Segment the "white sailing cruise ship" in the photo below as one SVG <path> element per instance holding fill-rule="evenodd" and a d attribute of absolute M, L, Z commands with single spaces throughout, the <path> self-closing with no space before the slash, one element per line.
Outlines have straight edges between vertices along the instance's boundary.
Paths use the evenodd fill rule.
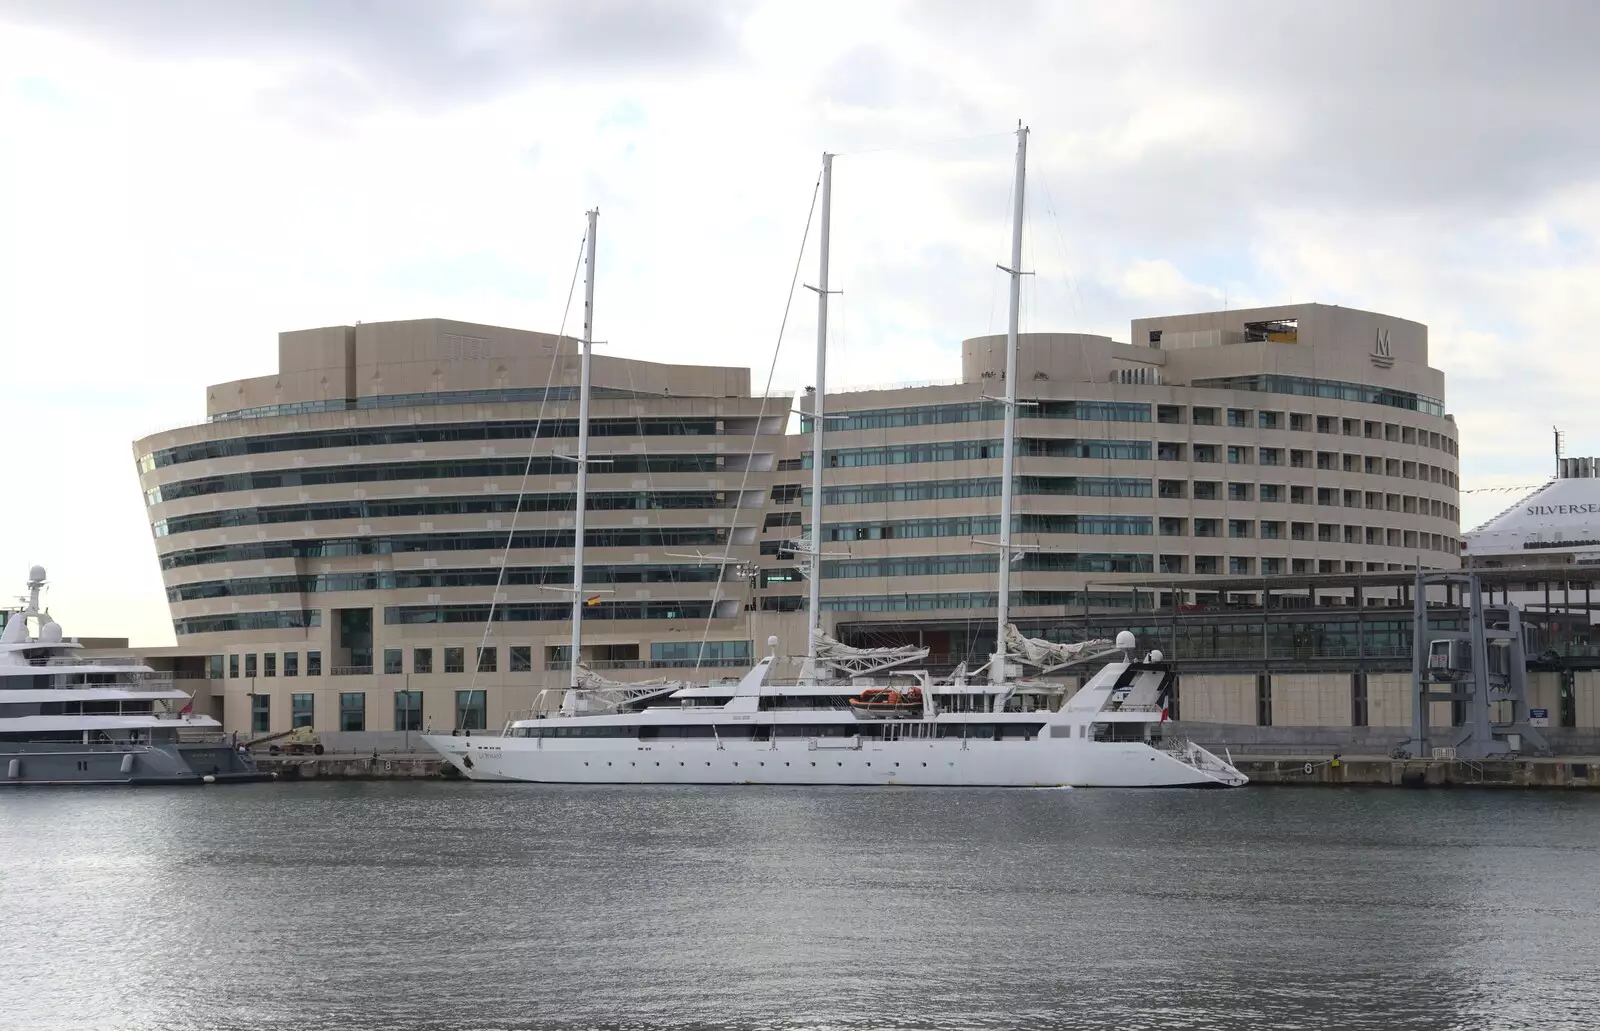
<path fill-rule="evenodd" d="M 25 608 L 5 613 L 0 636 L 0 786 L 83 784 L 194 784 L 264 779 L 249 756 L 230 746 L 215 718 L 191 713 L 192 696 L 176 688 L 153 669 L 130 659 L 90 660 L 75 655 L 82 646 L 63 636 L 62 627 L 39 606 L 46 571 L 38 565 L 31 569 Z"/>
<path fill-rule="evenodd" d="M 773 651 L 736 683 L 700 687 L 682 684 L 628 685 L 603 681 L 574 662 L 557 716 L 538 711 L 508 723 L 501 737 L 428 735 L 423 740 L 473 780 L 633 784 L 903 785 L 936 786 L 1233 787 L 1248 781 L 1235 767 L 1193 743 L 1167 734 L 1166 707 L 1176 674 L 1157 651 L 1136 659 L 1134 634 L 1070 645 L 1023 637 L 1008 621 L 1009 561 L 1000 561 L 996 655 L 970 678 L 960 669 L 942 682 L 905 666 L 926 656 L 926 648 L 854 649 L 825 637 L 820 619 L 822 462 L 813 462 L 811 534 L 792 543 L 810 583 L 808 652 L 798 684 L 773 684 L 777 638 L 768 639 Z M 1008 558 L 1022 550 L 1011 543 L 1016 393 L 1015 368 L 1026 129 L 1019 127 L 1013 222 L 1005 446 L 1000 541 L 994 542 Z M 595 213 L 590 213 L 581 378 L 571 656 L 581 655 L 585 474 L 588 464 L 587 406 L 592 328 Z M 829 212 L 831 156 L 823 156 L 817 371 L 811 404 L 815 455 L 824 455 Z M 1045 674 L 1110 653 L 1114 656 L 1075 694 L 1061 682 L 1018 680 L 1013 673 L 1028 664 Z"/>

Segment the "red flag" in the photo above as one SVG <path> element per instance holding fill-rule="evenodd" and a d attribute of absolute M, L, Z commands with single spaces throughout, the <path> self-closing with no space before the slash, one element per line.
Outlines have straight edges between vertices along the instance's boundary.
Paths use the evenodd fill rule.
<path fill-rule="evenodd" d="M 192 697 L 185 706 L 180 710 L 179 715 L 181 716 L 186 715 L 191 713 L 193 708 L 193 701 Z"/>
<path fill-rule="evenodd" d="M 1160 717 L 1160 722 L 1166 722 L 1168 719 L 1168 708 L 1164 705 L 1161 710 Z"/>

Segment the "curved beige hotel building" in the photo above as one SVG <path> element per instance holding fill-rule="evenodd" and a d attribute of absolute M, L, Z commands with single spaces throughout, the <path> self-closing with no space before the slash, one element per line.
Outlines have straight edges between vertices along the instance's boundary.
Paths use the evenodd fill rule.
<path fill-rule="evenodd" d="M 578 344 L 544 334 L 432 319 L 283 333 L 278 374 L 209 387 L 206 423 L 146 437 L 134 447 L 181 653 L 203 658 L 217 712 L 231 729 L 490 729 L 568 679 Z M 1460 566 L 1456 425 L 1445 410 L 1444 374 L 1429 366 L 1426 326 L 1385 315 L 1321 304 L 1135 319 L 1127 342 L 1076 334 L 1023 334 L 1019 346 L 1015 540 L 1027 548 L 1014 565 L 1012 615 L 1028 633 L 1073 638 L 1096 616 L 1141 627 L 1173 614 L 1251 603 L 1311 610 L 1315 652 L 1333 669 L 1366 650 L 1353 596 L 1307 586 L 1307 581 Z M 804 653 L 804 584 L 788 547 L 805 529 L 812 456 L 808 419 L 790 420 L 794 399 L 752 396 L 748 370 L 595 358 L 588 511 L 583 663 L 614 679 L 735 675 L 778 635 L 783 653 Z M 965 341 L 958 384 L 829 393 L 823 529 L 823 619 L 832 634 L 851 643 L 921 642 L 933 667 L 984 661 L 993 644 L 1001 449 L 1004 336 Z M 1246 703 L 1212 699 L 1186 678 L 1189 717 L 1249 722 Z M 1192 647 L 1226 681 L 1217 625 L 1176 634 L 1177 659 Z"/>

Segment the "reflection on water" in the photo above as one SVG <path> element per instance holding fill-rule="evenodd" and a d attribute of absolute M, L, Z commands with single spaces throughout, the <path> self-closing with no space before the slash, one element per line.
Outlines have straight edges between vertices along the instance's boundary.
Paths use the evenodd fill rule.
<path fill-rule="evenodd" d="M 1026 1024 L 1079 1028 L 1380 1029 L 1600 1027 L 1600 797 L 1564 794 L 1265 789 L 1225 792 L 690 788 L 583 788 L 432 783 L 312 783 L 201 789 L 15 791 L 0 798 L 0 1028 L 51 1028 L 538 1028 L 559 1026 L 1007 1028 Z"/>

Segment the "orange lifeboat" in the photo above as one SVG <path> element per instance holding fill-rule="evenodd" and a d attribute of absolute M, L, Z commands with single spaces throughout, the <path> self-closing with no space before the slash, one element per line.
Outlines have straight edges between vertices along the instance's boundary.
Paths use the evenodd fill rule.
<path fill-rule="evenodd" d="M 862 691 L 859 696 L 849 699 L 850 708 L 859 716 L 870 718 L 906 718 L 921 717 L 923 710 L 923 696 L 920 688 L 915 687 L 905 690 L 890 688 L 873 688 Z"/>

